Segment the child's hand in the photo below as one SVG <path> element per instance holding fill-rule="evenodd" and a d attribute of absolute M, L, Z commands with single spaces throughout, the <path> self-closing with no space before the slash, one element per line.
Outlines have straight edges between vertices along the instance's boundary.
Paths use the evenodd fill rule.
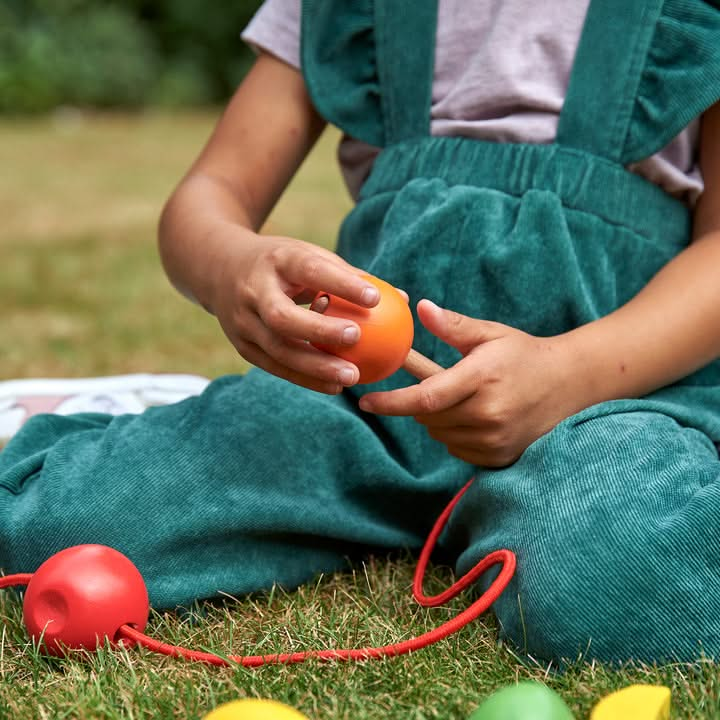
<path fill-rule="evenodd" d="M 212 297 L 212 308 L 228 338 L 245 359 L 268 372 L 314 390 L 334 394 L 357 382 L 359 373 L 355 365 L 315 348 L 307 342 L 353 345 L 359 337 L 359 327 L 352 321 L 331 317 L 298 306 L 312 300 L 318 291 L 323 290 L 365 307 L 373 307 L 379 300 L 378 289 L 360 276 L 361 271 L 349 265 L 335 254 L 315 245 L 291 238 L 260 236 L 245 230 L 242 239 L 232 238 L 226 245 L 233 250 L 217 260 Z"/>
<path fill-rule="evenodd" d="M 477 466 L 500 467 L 513 463 L 532 442 L 584 406 L 573 388 L 572 360 L 560 336 L 553 338 L 536 337 L 502 324 L 475 319 L 440 308 L 424 299 L 418 306 L 419 318 L 431 332 L 460 351 L 464 356 L 456 365 L 433 376 L 416 385 L 394 391 L 368 394 L 361 399 L 360 406 L 363 410 L 385 415 L 412 416 L 426 427 L 430 436 L 446 445 L 451 454 Z"/>

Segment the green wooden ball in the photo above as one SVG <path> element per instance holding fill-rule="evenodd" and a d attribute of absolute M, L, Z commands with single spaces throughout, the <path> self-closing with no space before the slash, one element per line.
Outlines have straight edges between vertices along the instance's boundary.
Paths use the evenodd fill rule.
<path fill-rule="evenodd" d="M 542 683 L 531 681 L 525 681 L 501 689 L 485 699 L 477 709 L 470 715 L 469 720 L 574 720 L 574 716 L 559 695 Z"/>

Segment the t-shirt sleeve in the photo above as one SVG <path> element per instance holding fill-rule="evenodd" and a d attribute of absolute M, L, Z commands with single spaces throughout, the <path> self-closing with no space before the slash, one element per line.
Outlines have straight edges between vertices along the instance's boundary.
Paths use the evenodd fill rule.
<path fill-rule="evenodd" d="M 265 0 L 241 35 L 242 39 L 257 52 L 261 51 L 268 52 L 294 67 L 300 68 L 300 38 L 301 16 L 301 0 Z"/>

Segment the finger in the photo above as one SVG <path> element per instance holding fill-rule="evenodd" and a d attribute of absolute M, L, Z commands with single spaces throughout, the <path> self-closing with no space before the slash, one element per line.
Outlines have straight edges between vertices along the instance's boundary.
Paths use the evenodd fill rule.
<path fill-rule="evenodd" d="M 313 376 L 295 371 L 276 361 L 257 345 L 247 341 L 238 342 L 238 349 L 243 357 L 255 366 L 264 370 L 269 373 L 298 385 L 326 394 L 333 395 L 339 394 L 343 388 L 342 383 L 324 381 Z"/>
<path fill-rule="evenodd" d="M 330 299 L 327 294 L 323 293 L 323 294 L 316 296 L 309 308 L 311 311 L 316 312 L 323 314 L 327 309 L 330 303 Z"/>
<path fill-rule="evenodd" d="M 352 270 L 350 266 L 344 267 L 318 254 L 297 253 L 289 255 L 285 261 L 277 268 L 287 280 L 296 285 L 329 293 L 364 307 L 372 307 L 380 301 L 380 293 L 377 287 L 363 277 Z"/>
<path fill-rule="evenodd" d="M 508 450 L 497 450 L 479 445 L 468 444 L 463 443 L 456 445 L 443 443 L 450 455 L 471 464 L 479 467 L 492 468 L 499 468 L 506 467 L 513 464 L 521 454 Z"/>
<path fill-rule="evenodd" d="M 484 441 L 485 435 L 482 428 L 478 426 L 469 426 L 458 425 L 450 427 L 426 427 L 429 435 L 434 439 L 448 446 L 460 447 L 464 447 L 470 450 L 476 450 L 483 447 L 488 444 Z"/>
<path fill-rule="evenodd" d="M 356 323 L 349 319 L 330 316 L 296 305 L 281 292 L 270 292 L 260 301 L 257 311 L 264 324 L 277 335 L 299 339 L 318 344 L 351 346 L 357 342 L 360 336 L 360 328 Z"/>
<path fill-rule="evenodd" d="M 480 448 L 474 448 L 463 446 L 446 446 L 449 454 L 475 466 L 489 468 L 504 468 L 514 463 L 520 455 L 518 453 L 493 451 Z"/>
<path fill-rule="evenodd" d="M 444 411 L 449 409 L 471 396 L 475 391 L 470 368 L 461 362 L 449 369 L 444 370 L 417 384 L 401 389 L 385 392 L 369 393 L 360 399 L 360 409 L 382 415 L 397 416 L 419 416 Z"/>
<path fill-rule="evenodd" d="M 245 336 L 233 338 L 235 346 L 241 349 L 240 344 L 246 342 L 250 345 L 254 345 L 279 366 L 285 367 L 288 371 L 313 378 L 322 382 L 350 386 L 356 384 L 359 379 L 359 371 L 355 365 L 334 355 L 318 350 L 306 342 L 278 336 L 262 323 L 260 318 L 254 318 L 245 328 Z M 253 338 L 250 342 L 245 339 L 248 335 Z M 276 370 L 272 370 L 273 374 L 281 374 Z M 254 364 L 258 364 L 254 360 L 247 358 Z M 263 365 L 264 369 L 269 369 Z"/>
<path fill-rule="evenodd" d="M 474 318 L 440 307 L 427 299 L 422 299 L 417 306 L 418 316 L 422 323 L 429 331 L 448 344 L 465 354 L 474 347 L 482 343 L 502 336 L 507 333 L 507 326 L 497 323 Z"/>

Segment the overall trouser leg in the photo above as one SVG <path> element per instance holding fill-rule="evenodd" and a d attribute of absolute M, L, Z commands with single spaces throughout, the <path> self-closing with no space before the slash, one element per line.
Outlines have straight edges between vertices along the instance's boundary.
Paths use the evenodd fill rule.
<path fill-rule="evenodd" d="M 0 454 L 0 566 L 7 572 L 30 572 L 57 550 L 80 543 L 105 543 L 126 554 L 141 569 L 155 607 L 165 607 L 223 593 L 237 594 L 281 584 L 294 587 L 318 573 L 343 568 L 349 559 L 371 550 L 420 546 L 436 512 L 465 478 L 464 471 L 448 486 L 448 475 L 436 470 L 445 461 L 442 452 L 424 454 L 425 476 L 416 473 L 413 429 L 396 439 L 377 422 L 372 427 L 355 412 L 350 398 L 325 396 L 290 384 L 260 371 L 251 371 L 246 378 L 230 377 L 214 381 L 202 395 L 171 406 L 153 408 L 140 415 L 35 416 Z"/>
<path fill-rule="evenodd" d="M 504 634 L 518 647 L 539 660 L 586 657 L 617 661 L 630 657 L 647 661 L 693 660 L 705 653 L 716 656 L 720 649 L 720 562 L 716 548 L 720 531 L 720 461 L 716 447 L 707 434 L 657 410 L 653 403 L 619 401 L 595 406 L 567 420 L 534 443 L 511 468 L 480 473 L 452 519 L 451 532 L 458 533 L 466 547 L 457 564 L 461 573 L 500 542 L 516 549 L 519 569 L 511 585 L 494 606 Z"/>

